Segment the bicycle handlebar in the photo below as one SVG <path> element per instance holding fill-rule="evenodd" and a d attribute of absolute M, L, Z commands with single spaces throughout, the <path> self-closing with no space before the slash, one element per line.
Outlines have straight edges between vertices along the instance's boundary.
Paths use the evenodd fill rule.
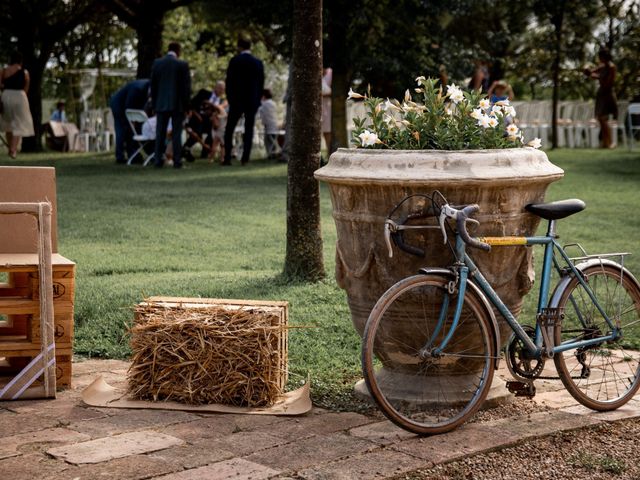
<path fill-rule="evenodd" d="M 491 248 L 489 244 L 480 241 L 476 238 L 469 235 L 466 226 L 467 222 L 471 222 L 478 226 L 480 223 L 476 220 L 469 217 L 479 211 L 479 206 L 475 204 L 459 207 L 453 207 L 448 204 L 444 204 L 440 209 L 439 220 L 439 228 L 441 229 L 445 244 L 447 241 L 447 235 L 445 223 L 446 219 L 456 220 L 456 228 L 459 236 L 468 246 L 490 252 Z M 407 215 L 396 222 L 389 218 L 385 221 L 385 240 L 389 253 L 390 259 L 393 255 L 391 240 L 402 250 L 410 254 L 421 257 L 425 257 L 425 251 L 418 247 L 405 243 L 403 233 L 406 229 L 435 228 L 431 226 L 409 226 L 404 224 L 410 219 L 422 218 L 430 215 L 424 213 Z"/>
<path fill-rule="evenodd" d="M 408 216 L 401 219 L 399 223 L 397 223 L 390 219 L 387 219 L 385 223 L 385 242 L 387 246 L 390 258 L 393 258 L 393 251 L 391 243 L 391 240 L 402 250 L 410 254 L 420 257 L 425 257 L 425 251 L 418 247 L 407 244 L 404 240 L 403 230 L 414 228 L 426 228 L 428 227 L 414 226 L 407 226 L 403 224 L 410 218 L 417 218 L 417 216 Z"/>
<path fill-rule="evenodd" d="M 458 233 L 464 242 L 471 247 L 487 251 L 491 251 L 491 246 L 488 244 L 480 241 L 476 238 L 470 237 L 466 229 L 466 223 L 469 222 L 479 225 L 477 220 L 470 218 L 471 215 L 479 211 L 479 207 L 476 203 L 465 207 L 461 210 L 457 210 L 456 223 Z"/>

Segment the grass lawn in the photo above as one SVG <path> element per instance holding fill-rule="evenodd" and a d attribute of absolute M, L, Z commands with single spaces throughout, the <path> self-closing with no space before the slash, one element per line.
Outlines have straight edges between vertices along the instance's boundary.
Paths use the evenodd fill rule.
<path fill-rule="evenodd" d="M 290 331 L 290 366 L 293 384 L 301 383 L 310 373 L 315 404 L 337 409 L 357 406 L 351 397 L 352 382 L 360 376 L 359 339 L 352 326 L 344 292 L 337 287 L 334 278 L 334 247 L 336 238 L 328 191 L 322 186 L 322 222 L 327 280 L 316 284 L 289 284 L 281 278 L 285 248 L 286 166 L 262 160 L 252 162 L 246 167 L 221 168 L 201 160 L 180 171 L 115 165 L 110 154 L 89 155 L 52 153 L 22 156 L 12 162 L 4 153 L 0 155 L 0 165 L 51 165 L 57 168 L 58 194 L 59 252 L 77 262 L 76 323 L 75 352 L 79 355 L 126 358 L 129 352 L 126 330 L 132 319 L 132 306 L 146 296 L 157 295 L 286 300 L 290 303 L 290 320 L 293 325 L 310 327 Z M 551 160 L 565 170 L 565 178 L 550 187 L 548 200 L 577 197 L 587 201 L 588 210 L 559 223 L 563 242 L 579 241 L 590 251 L 630 251 L 640 255 L 637 238 L 640 231 L 640 154 L 625 151 L 564 150 L 548 153 Z M 626 265 L 640 273 L 640 256 L 631 256 Z"/>

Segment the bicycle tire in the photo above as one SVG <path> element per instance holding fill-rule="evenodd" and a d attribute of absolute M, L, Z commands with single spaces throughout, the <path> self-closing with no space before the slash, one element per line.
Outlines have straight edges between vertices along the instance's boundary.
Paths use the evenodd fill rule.
<path fill-rule="evenodd" d="M 566 389 L 579 402 L 592 410 L 607 411 L 616 409 L 628 402 L 640 387 L 640 288 L 632 274 L 612 261 L 589 265 L 582 269 L 582 273 L 606 314 L 613 320 L 619 317 L 623 336 L 614 341 L 606 341 L 593 346 L 561 352 L 554 355 L 554 362 L 559 375 Z M 555 344 L 559 346 L 563 342 L 610 334 L 611 330 L 600 312 L 596 308 L 577 278 L 573 277 L 560 293 L 557 306 L 564 309 L 564 317 L 554 329 Z"/>
<path fill-rule="evenodd" d="M 398 282 L 383 294 L 374 307 L 367 321 L 363 337 L 362 364 L 365 382 L 373 398 L 383 413 L 395 424 L 409 431 L 422 435 L 432 435 L 451 431 L 471 417 L 483 403 L 491 386 L 495 365 L 495 336 L 489 315 L 475 292 L 467 288 L 459 325 L 440 358 L 420 358 L 419 351 L 431 337 L 439 343 L 446 333 L 446 328 L 433 337 L 432 330 L 446 295 L 450 297 L 446 324 L 450 325 L 455 308 L 457 293 L 449 294 L 447 289 L 452 278 L 445 275 L 429 273 L 409 277 Z"/>

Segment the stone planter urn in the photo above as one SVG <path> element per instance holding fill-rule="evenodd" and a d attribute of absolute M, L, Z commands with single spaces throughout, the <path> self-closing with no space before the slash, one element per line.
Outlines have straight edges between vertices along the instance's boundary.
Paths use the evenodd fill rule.
<path fill-rule="evenodd" d="M 438 189 L 452 205 L 479 204 L 481 210 L 475 217 L 481 224 L 472 234 L 478 236 L 514 235 L 519 236 L 535 235 L 540 219 L 526 212 L 523 207 L 529 203 L 543 202 L 548 184 L 563 177 L 563 171 L 551 163 L 544 152 L 531 148 L 514 148 L 493 150 L 447 151 L 430 150 L 416 151 L 356 149 L 340 149 L 331 156 L 328 164 L 315 172 L 315 177 L 329 185 L 337 233 L 336 258 L 336 277 L 338 285 L 346 291 L 353 323 L 360 336 L 371 310 L 379 297 L 393 284 L 404 277 L 415 274 L 424 266 L 444 267 L 451 265 L 452 257 L 438 230 L 423 230 L 405 236 L 408 243 L 424 248 L 426 256 L 422 258 L 395 249 L 393 257 L 389 257 L 383 234 L 385 219 L 394 206 L 406 196 L 417 193 L 429 194 Z M 528 246 L 496 247 L 490 253 L 469 248 L 469 253 L 508 307 L 517 315 L 521 310 L 524 296 L 532 287 L 534 278 L 532 250 Z M 511 329 L 497 314 L 503 346 L 509 337 Z"/>

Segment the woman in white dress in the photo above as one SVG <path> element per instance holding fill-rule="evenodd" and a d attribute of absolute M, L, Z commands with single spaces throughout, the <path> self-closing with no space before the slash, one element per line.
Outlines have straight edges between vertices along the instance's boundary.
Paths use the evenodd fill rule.
<path fill-rule="evenodd" d="M 23 68 L 22 54 L 15 52 L 10 59 L 9 65 L 0 71 L 0 86 L 3 90 L 1 97 L 2 106 L 0 118 L 0 130 L 5 132 L 11 158 L 16 158 L 18 147 L 21 137 L 34 136 L 33 122 L 29 107 L 27 96 L 30 80 L 28 71 Z"/>

